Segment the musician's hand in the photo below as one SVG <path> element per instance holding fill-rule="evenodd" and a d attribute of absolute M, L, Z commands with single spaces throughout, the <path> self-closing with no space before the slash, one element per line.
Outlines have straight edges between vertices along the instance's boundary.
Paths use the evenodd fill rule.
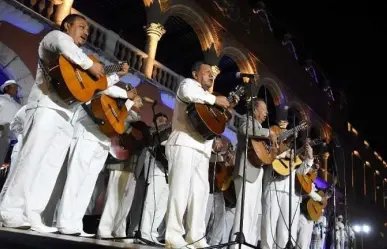
<path fill-rule="evenodd" d="M 132 89 L 128 91 L 127 90 L 127 95 L 128 99 L 133 100 L 134 100 L 134 99 L 137 95 L 137 90 L 134 88 Z"/>
<path fill-rule="evenodd" d="M 308 138 L 305 145 L 305 158 L 308 159 L 314 159 L 313 154 L 313 150 L 309 143 L 310 143 L 310 141 Z"/>
<path fill-rule="evenodd" d="M 231 105 L 230 104 L 226 97 L 222 96 L 216 96 L 216 98 L 215 105 L 219 106 L 223 108 L 227 108 Z"/>
<path fill-rule="evenodd" d="M 104 70 L 104 66 L 100 63 L 96 62 L 94 62 L 92 66 L 87 70 L 90 74 L 98 79 L 104 76 L 105 74 Z"/>
<path fill-rule="evenodd" d="M 136 109 L 140 109 L 143 105 L 142 99 L 138 96 L 135 96 L 133 100 L 134 101 L 134 105 L 133 105 Z"/>
<path fill-rule="evenodd" d="M 276 133 L 270 130 L 269 133 L 269 139 L 270 139 L 272 143 L 272 147 L 278 148 L 279 146 L 277 141 L 277 137 Z"/>
<path fill-rule="evenodd" d="M 121 77 L 125 75 L 128 74 L 129 69 L 129 65 L 127 63 L 123 63 L 121 66 L 121 71 L 117 72 L 117 74 L 120 78 Z"/>

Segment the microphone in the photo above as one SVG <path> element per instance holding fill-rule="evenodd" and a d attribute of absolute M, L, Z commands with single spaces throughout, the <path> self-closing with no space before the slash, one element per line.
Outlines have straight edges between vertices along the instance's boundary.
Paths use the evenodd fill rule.
<path fill-rule="evenodd" d="M 257 74 L 250 74 L 246 73 L 236 72 L 235 76 L 237 76 L 235 77 L 239 79 L 241 78 L 245 78 L 243 77 L 253 79 L 257 77 L 259 77 L 259 75 Z"/>
<path fill-rule="evenodd" d="M 155 105 L 157 104 L 157 101 L 147 97 L 142 97 L 142 100 L 147 103 Z"/>

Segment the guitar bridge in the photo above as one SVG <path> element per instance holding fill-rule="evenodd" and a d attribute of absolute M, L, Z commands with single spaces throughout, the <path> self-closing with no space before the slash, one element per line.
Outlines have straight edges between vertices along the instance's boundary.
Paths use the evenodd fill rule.
<path fill-rule="evenodd" d="M 76 77 L 82 88 L 83 89 L 85 89 L 85 87 L 83 83 L 83 80 L 80 74 L 79 70 L 76 70 L 76 74 L 75 72 Z"/>
<path fill-rule="evenodd" d="M 111 111 L 113 115 L 117 121 L 118 123 L 119 121 L 118 115 L 114 109 L 115 108 L 111 108 L 113 107 L 109 104 L 109 108 Z"/>

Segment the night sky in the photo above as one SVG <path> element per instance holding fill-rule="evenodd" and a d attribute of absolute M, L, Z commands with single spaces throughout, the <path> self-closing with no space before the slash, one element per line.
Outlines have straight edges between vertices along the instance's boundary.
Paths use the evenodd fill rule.
<path fill-rule="evenodd" d="M 297 52 L 301 58 L 310 58 L 317 62 L 330 82 L 333 89 L 337 88 L 345 90 L 349 105 L 349 116 L 348 120 L 359 132 L 360 138 L 367 140 L 372 148 L 380 153 L 384 159 L 387 159 L 387 149 L 384 141 L 387 137 L 386 132 L 383 131 L 384 123 L 385 104 L 382 100 L 386 99 L 384 89 L 386 82 L 384 73 L 387 71 L 385 59 L 387 52 L 384 36 L 387 29 L 386 15 L 387 7 L 386 2 L 372 3 L 364 1 L 357 5 L 354 1 L 343 0 L 339 1 L 325 0 L 271 1 L 264 1 L 274 26 L 279 27 L 275 36 L 282 35 L 286 31 L 291 33 L 295 38 Z"/>

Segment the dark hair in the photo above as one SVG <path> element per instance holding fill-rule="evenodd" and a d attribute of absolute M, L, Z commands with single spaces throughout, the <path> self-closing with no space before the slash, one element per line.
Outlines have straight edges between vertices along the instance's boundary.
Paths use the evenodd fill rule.
<path fill-rule="evenodd" d="M 66 23 L 71 24 L 73 24 L 75 20 L 79 18 L 80 19 L 82 19 L 86 21 L 86 18 L 84 16 L 77 14 L 71 14 L 67 16 L 63 19 L 63 20 L 60 26 L 60 30 L 63 31 L 65 31 L 65 25 Z"/>
<path fill-rule="evenodd" d="M 153 121 L 156 122 L 156 120 L 160 117 L 164 117 L 168 119 L 166 120 L 169 120 L 168 116 L 164 113 L 160 112 L 158 113 L 154 116 L 154 117 Z"/>
<path fill-rule="evenodd" d="M 194 63 L 191 69 L 191 72 L 197 72 L 199 71 L 201 66 L 204 65 L 208 65 L 206 62 L 202 61 L 198 61 Z"/>

